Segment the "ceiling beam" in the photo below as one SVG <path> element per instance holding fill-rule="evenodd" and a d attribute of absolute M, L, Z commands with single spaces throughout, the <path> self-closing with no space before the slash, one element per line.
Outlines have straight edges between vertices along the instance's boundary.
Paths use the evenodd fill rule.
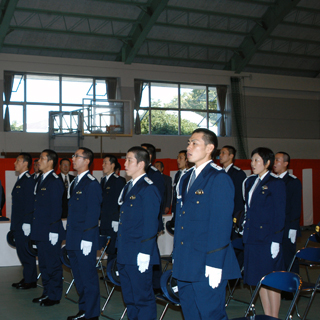
<path fill-rule="evenodd" d="M 241 73 L 241 72 L 249 62 L 258 49 L 265 40 L 269 37 L 271 33 L 283 19 L 292 9 L 296 7 L 300 0 L 281 0 L 273 5 L 267 9 L 265 13 L 261 19 L 260 23 L 255 25 L 251 31 L 251 35 L 246 37 L 232 57 L 226 69 L 234 71 L 237 73 Z"/>
<path fill-rule="evenodd" d="M 137 20 L 137 24 L 133 25 L 132 29 L 129 34 L 129 35 L 132 40 L 130 41 L 122 47 L 121 56 L 121 60 L 127 64 L 131 64 L 133 60 L 154 24 L 164 9 L 167 4 L 169 0 L 149 0 L 148 5 L 145 11 L 142 11 Z"/>
<path fill-rule="evenodd" d="M 3 46 L 4 40 L 8 32 L 10 23 L 14 13 L 17 4 L 19 0 L 6 0 L 1 2 L 2 12 L 0 18 L 0 51 L 2 47 Z"/>

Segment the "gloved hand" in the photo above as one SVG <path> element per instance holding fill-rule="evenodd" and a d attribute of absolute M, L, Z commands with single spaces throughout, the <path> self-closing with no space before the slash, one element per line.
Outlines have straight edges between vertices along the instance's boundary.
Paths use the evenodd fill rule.
<path fill-rule="evenodd" d="M 59 235 L 58 233 L 51 233 L 50 231 L 49 236 L 49 240 L 53 246 L 57 243 Z"/>
<path fill-rule="evenodd" d="M 87 241 L 83 240 L 82 239 L 81 244 L 80 246 L 83 253 L 83 255 L 87 256 L 91 251 L 92 247 L 92 243 L 91 241 Z"/>
<path fill-rule="evenodd" d="M 297 231 L 298 230 L 291 229 L 290 228 L 288 235 L 288 237 L 291 241 L 293 245 L 296 241 Z"/>
<path fill-rule="evenodd" d="M 112 221 L 112 227 L 114 231 L 114 232 L 118 232 L 118 230 L 119 222 L 117 221 Z"/>
<path fill-rule="evenodd" d="M 205 276 L 209 278 L 209 285 L 214 289 L 220 285 L 222 274 L 222 269 L 206 266 L 205 269 Z"/>
<path fill-rule="evenodd" d="M 29 236 L 29 235 L 31 231 L 31 225 L 26 223 L 23 223 L 22 228 L 23 231 L 25 236 Z"/>
<path fill-rule="evenodd" d="M 279 243 L 273 242 L 271 244 L 271 254 L 273 259 L 275 259 L 277 256 L 280 250 L 280 246 Z"/>
<path fill-rule="evenodd" d="M 139 253 L 137 256 L 137 265 L 140 272 L 142 273 L 146 271 L 148 269 L 150 260 L 150 255 L 142 253 Z"/>

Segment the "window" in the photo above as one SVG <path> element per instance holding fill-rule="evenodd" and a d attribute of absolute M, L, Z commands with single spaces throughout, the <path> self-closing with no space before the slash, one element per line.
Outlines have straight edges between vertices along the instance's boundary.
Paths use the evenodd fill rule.
<path fill-rule="evenodd" d="M 100 79 L 91 77 L 61 76 L 46 74 L 27 74 L 22 73 L 18 74 L 14 74 L 10 101 L 8 105 L 9 109 L 11 131 L 15 131 L 34 132 L 38 133 L 43 132 L 48 132 L 49 120 L 49 111 L 69 111 L 78 110 L 82 108 L 83 99 L 107 99 L 107 90 L 106 79 Z M 5 95 L 3 95 L 4 106 L 3 110 L 4 116 L 6 111 L 5 99 Z"/>
<path fill-rule="evenodd" d="M 219 135 L 220 120 L 222 115 L 218 104 L 217 95 L 217 91 L 214 86 L 173 83 L 149 82 L 144 82 L 141 99 L 139 113 L 141 124 L 141 134 L 186 135 L 190 135 L 195 129 L 200 127 L 209 129 Z"/>

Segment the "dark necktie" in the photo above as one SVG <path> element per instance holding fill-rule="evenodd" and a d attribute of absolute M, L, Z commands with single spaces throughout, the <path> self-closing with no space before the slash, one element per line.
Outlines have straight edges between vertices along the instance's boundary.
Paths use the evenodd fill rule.
<path fill-rule="evenodd" d="M 65 184 L 65 188 L 68 189 L 68 180 L 67 175 L 65 175 L 64 184 Z"/>
<path fill-rule="evenodd" d="M 179 170 L 177 174 L 175 176 L 174 182 L 176 186 L 181 176 L 181 170 Z"/>
<path fill-rule="evenodd" d="M 43 175 L 41 175 L 38 181 L 37 189 L 37 193 L 40 189 L 40 187 L 43 181 Z"/>
<path fill-rule="evenodd" d="M 131 180 L 128 186 L 127 193 L 128 195 L 131 190 L 133 186 L 133 184 Z"/>
<path fill-rule="evenodd" d="M 70 192 L 70 194 L 72 194 L 78 183 L 78 176 L 76 176 L 76 177 L 73 181 L 72 186 L 71 190 L 72 189 Z"/>

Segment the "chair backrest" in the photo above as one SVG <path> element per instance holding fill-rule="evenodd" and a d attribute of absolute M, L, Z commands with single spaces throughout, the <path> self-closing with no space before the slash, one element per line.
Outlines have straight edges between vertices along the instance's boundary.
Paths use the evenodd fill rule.
<path fill-rule="evenodd" d="M 316 233 L 312 233 L 307 240 L 305 244 L 305 246 L 306 248 L 309 243 L 310 242 L 320 243 L 320 236 Z"/>
<path fill-rule="evenodd" d="M 302 259 L 315 263 L 320 263 L 320 248 L 312 247 L 305 247 L 307 248 L 303 248 L 297 251 L 296 256 L 298 258 Z"/>
<path fill-rule="evenodd" d="M 177 282 L 176 278 L 172 278 L 172 270 L 166 270 L 162 275 L 160 279 L 160 285 L 163 293 L 166 298 L 171 302 L 175 304 L 179 304 L 180 303 Z"/>
<path fill-rule="evenodd" d="M 70 269 L 71 269 L 71 266 L 68 254 L 66 248 L 65 244 L 64 246 L 62 246 L 60 253 L 60 259 L 63 264 Z"/>
<path fill-rule="evenodd" d="M 301 285 L 302 282 L 300 276 L 294 273 L 290 272 L 282 271 L 278 271 L 280 272 L 273 272 L 265 276 L 261 279 L 261 285 L 263 285 L 277 289 L 283 291 L 294 293 L 298 290 Z"/>
<path fill-rule="evenodd" d="M 117 258 L 113 259 L 107 263 L 107 274 L 108 278 L 113 284 L 117 286 L 121 286 L 119 273 L 117 267 Z"/>

